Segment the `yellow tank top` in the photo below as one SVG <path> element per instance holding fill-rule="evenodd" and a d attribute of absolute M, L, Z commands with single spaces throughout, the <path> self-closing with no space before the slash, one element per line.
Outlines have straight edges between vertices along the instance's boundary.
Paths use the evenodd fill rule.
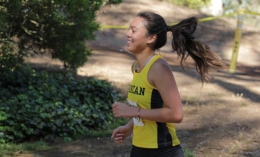
<path fill-rule="evenodd" d="M 175 127 L 173 123 L 164 123 L 147 120 L 142 118 L 143 125 L 134 124 L 132 144 L 137 147 L 146 148 L 159 148 L 171 146 L 175 146 L 181 144 L 177 137 Z M 163 57 L 160 55 L 155 55 L 145 66 L 140 73 L 136 73 L 133 69 L 133 77 L 128 94 L 128 99 L 132 102 L 136 103 L 137 107 L 145 109 L 153 109 L 160 108 L 164 107 L 163 101 L 158 90 L 149 83 L 147 78 L 148 76 L 148 72 L 153 63 L 158 59 Z M 135 67 L 135 63 L 134 65 L 133 67 Z"/>

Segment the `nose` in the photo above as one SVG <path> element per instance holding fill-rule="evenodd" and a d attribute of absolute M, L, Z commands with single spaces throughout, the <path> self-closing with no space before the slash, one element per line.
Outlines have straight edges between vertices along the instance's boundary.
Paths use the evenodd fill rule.
<path fill-rule="evenodd" d="M 129 37 L 130 37 L 130 33 L 132 33 L 130 31 L 132 30 L 128 29 L 126 33 L 126 36 Z"/>

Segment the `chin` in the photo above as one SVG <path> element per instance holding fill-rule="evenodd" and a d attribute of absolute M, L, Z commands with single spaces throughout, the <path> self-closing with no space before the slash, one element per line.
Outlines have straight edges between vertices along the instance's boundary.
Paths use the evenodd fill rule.
<path fill-rule="evenodd" d="M 131 48 L 128 47 L 126 48 L 127 50 L 128 51 L 132 53 L 133 53 L 133 50 Z"/>

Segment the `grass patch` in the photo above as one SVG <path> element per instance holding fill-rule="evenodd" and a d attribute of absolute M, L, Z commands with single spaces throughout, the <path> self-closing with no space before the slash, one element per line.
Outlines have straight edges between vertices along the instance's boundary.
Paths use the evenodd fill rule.
<path fill-rule="evenodd" d="M 19 154 L 31 153 L 38 152 L 50 151 L 55 150 L 57 149 L 55 145 L 56 144 L 66 143 L 69 144 L 70 142 L 74 142 L 76 141 L 57 138 L 54 145 L 49 145 L 48 143 L 39 141 L 39 142 L 30 143 L 24 142 L 26 143 L 16 144 L 1 144 L 0 147 L 0 157 L 12 157 Z M 130 120 L 128 119 L 116 119 L 114 123 L 110 124 L 108 128 L 103 130 L 91 130 L 84 135 L 86 137 L 110 137 L 112 133 L 113 129 L 114 129 L 119 126 L 124 125 Z M 79 139 L 83 137 L 81 137 L 76 137 L 73 139 Z"/>
<path fill-rule="evenodd" d="M 184 147 L 183 149 L 184 155 L 184 157 L 195 157 L 194 153 L 189 149 Z"/>
<path fill-rule="evenodd" d="M 9 144 L 1 144 L 0 147 L 0 157 L 10 157 L 12 156 L 17 152 L 22 150 L 21 145 Z"/>
<path fill-rule="evenodd" d="M 0 147 L 0 157 L 11 157 L 24 154 L 32 154 L 34 155 L 39 153 L 40 152 L 52 152 L 59 151 L 59 145 L 66 143 L 66 145 L 75 145 L 75 141 L 76 143 L 80 142 L 78 143 L 82 142 L 77 140 L 79 139 L 86 138 L 90 138 L 95 137 L 93 138 L 106 137 L 110 137 L 112 133 L 113 129 L 114 129 L 119 126 L 124 125 L 130 120 L 128 119 L 121 119 L 117 118 L 119 119 L 115 119 L 114 123 L 110 125 L 109 125 L 108 129 L 102 130 L 92 130 L 87 133 L 86 133 L 85 137 L 82 137 L 72 138 L 76 140 L 73 140 L 67 141 L 63 139 L 57 139 L 54 144 L 50 145 L 48 143 L 42 142 L 27 143 L 17 144 L 1 144 Z M 183 147 L 184 155 L 186 157 L 195 157 L 195 156 L 191 150 L 185 147 Z"/>
<path fill-rule="evenodd" d="M 69 140 L 69 141 L 60 138 L 56 140 L 54 144 L 49 145 L 48 143 L 39 141 L 39 142 L 30 143 L 14 144 L 1 144 L 0 147 L 0 157 L 11 157 L 15 156 L 19 154 L 33 154 L 39 152 L 50 152 L 57 151 L 60 144 L 65 143 L 67 144 L 65 145 L 70 145 L 71 142 L 74 146 L 76 142 L 77 144 L 77 139 L 85 138 L 89 138 L 110 137 L 112 133 L 113 129 L 114 129 L 119 126 L 124 125 L 130 120 L 128 119 L 116 119 L 114 123 L 109 125 L 108 129 L 102 130 L 92 130 L 86 133 L 84 137 L 78 137 L 72 138 L 76 140 Z M 187 148 L 183 147 L 184 155 L 186 157 L 195 157 L 195 156 L 192 151 Z"/>
<path fill-rule="evenodd" d="M 0 157 L 12 157 L 19 154 L 34 152 L 43 151 L 47 151 L 54 150 L 55 148 L 55 146 L 49 146 L 47 143 L 39 141 L 39 142 L 30 143 L 14 144 L 1 144 L 0 147 Z"/>

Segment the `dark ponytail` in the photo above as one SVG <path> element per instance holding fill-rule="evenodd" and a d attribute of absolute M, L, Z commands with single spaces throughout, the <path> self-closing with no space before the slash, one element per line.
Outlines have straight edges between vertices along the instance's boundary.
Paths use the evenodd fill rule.
<path fill-rule="evenodd" d="M 186 57 L 191 56 L 195 62 L 195 66 L 198 73 L 200 74 L 202 82 L 205 80 L 209 82 L 209 71 L 211 66 L 217 66 L 222 67 L 222 61 L 220 57 L 215 52 L 211 51 L 209 47 L 205 44 L 199 41 L 195 40 L 194 33 L 196 29 L 198 21 L 197 17 L 191 17 L 183 20 L 177 24 L 172 26 L 168 26 L 162 16 L 152 12 L 145 12 L 141 12 L 137 15 L 145 20 L 145 26 L 147 30 L 147 35 L 157 35 L 157 40 L 151 45 L 151 49 L 154 50 L 158 49 L 165 45 L 167 40 L 167 31 L 171 31 L 173 36 L 172 45 L 173 51 L 177 53 L 181 58 L 181 65 L 183 69 L 183 62 L 188 58 Z"/>
<path fill-rule="evenodd" d="M 217 54 L 210 49 L 208 45 L 199 41 L 195 40 L 194 33 L 196 29 L 198 21 L 198 19 L 194 17 L 190 17 L 190 18 L 185 19 L 180 22 L 177 24 L 172 26 L 168 26 L 168 30 L 172 32 L 173 39 L 172 40 L 172 45 L 173 51 L 177 53 L 181 58 L 181 65 L 183 68 L 183 62 L 188 58 L 186 57 L 191 56 L 195 62 L 196 71 L 200 74 L 203 83 L 204 79 L 209 82 L 209 72 L 211 65 L 221 67 L 222 65 L 222 61 L 218 54 Z"/>

